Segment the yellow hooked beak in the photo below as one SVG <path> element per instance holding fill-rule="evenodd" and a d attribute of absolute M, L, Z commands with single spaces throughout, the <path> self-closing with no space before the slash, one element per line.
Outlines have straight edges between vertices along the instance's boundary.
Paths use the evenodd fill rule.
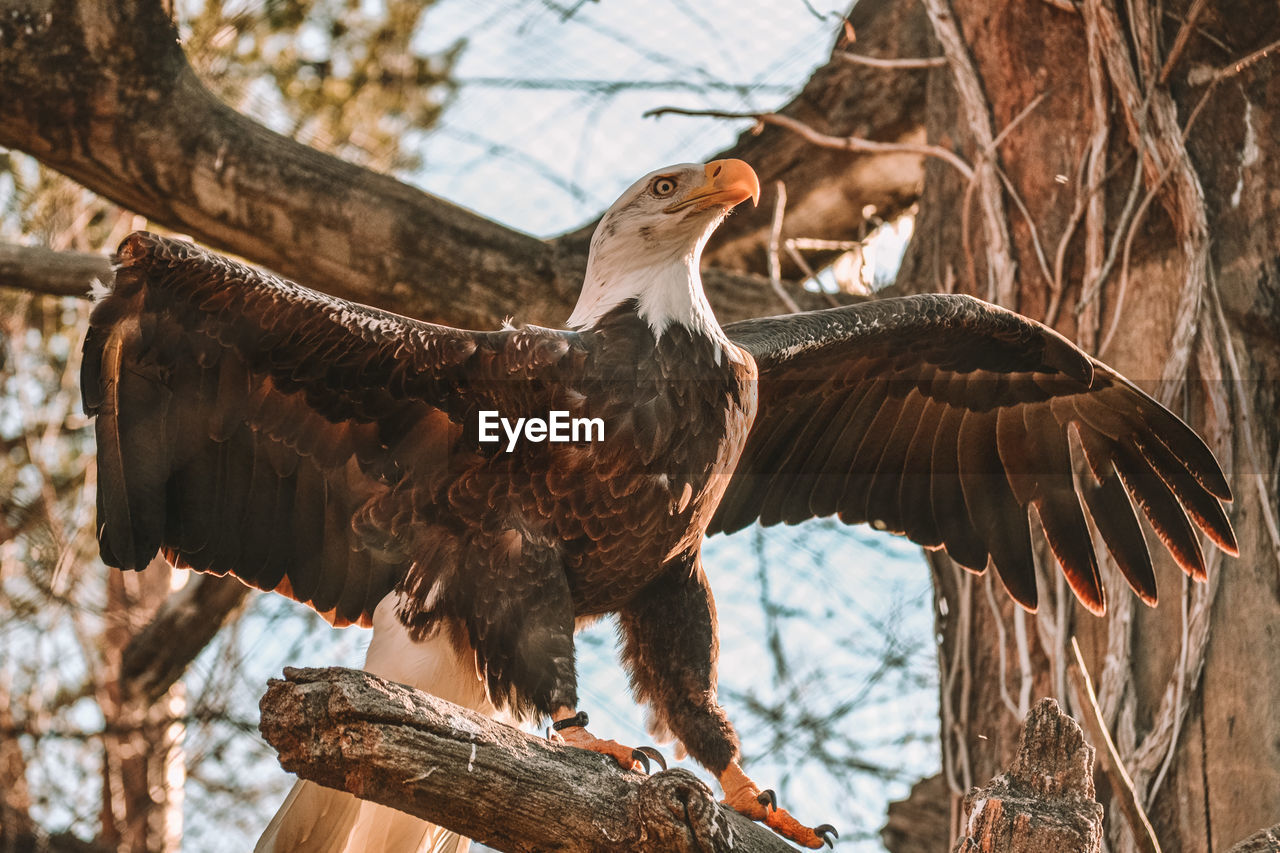
<path fill-rule="evenodd" d="M 747 163 L 735 158 L 708 162 L 704 168 L 706 179 L 705 183 L 691 191 L 685 198 L 664 208 L 664 212 L 671 213 L 691 207 L 698 212 L 721 206 L 727 210 L 750 198 L 754 204 L 758 202 L 760 187 L 757 175 Z"/>

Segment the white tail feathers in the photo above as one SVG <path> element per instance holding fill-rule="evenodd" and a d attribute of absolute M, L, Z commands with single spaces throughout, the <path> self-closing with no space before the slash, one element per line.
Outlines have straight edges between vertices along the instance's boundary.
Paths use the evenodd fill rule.
<path fill-rule="evenodd" d="M 389 807 L 357 799 L 350 794 L 299 779 L 259 840 L 254 853 L 466 853 L 471 842 L 449 831 Z M 394 593 L 383 600 L 375 610 L 373 634 L 364 669 L 378 676 L 403 683 L 491 717 L 498 716 L 475 665 L 474 651 L 468 645 L 456 646 L 449 631 L 442 629 L 422 643 L 413 642 L 397 616 L 398 598 Z"/>

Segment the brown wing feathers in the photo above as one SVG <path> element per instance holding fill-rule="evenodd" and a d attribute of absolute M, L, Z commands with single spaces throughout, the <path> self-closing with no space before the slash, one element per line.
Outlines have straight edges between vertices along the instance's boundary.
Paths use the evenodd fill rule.
<path fill-rule="evenodd" d="M 96 306 L 86 342 L 82 384 L 87 412 L 98 415 L 100 539 L 107 562 L 141 569 L 160 548 L 174 561 L 293 595 L 340 623 L 369 619 L 373 605 L 409 571 L 410 546 L 436 553 L 415 538 L 433 523 L 421 513 L 456 461 L 475 456 L 459 422 L 482 403 L 501 397 L 507 412 L 547 403 L 556 392 L 556 367 L 576 347 L 572 334 L 537 329 L 476 333 L 423 324 L 320 296 L 183 244 L 139 233 L 124 243 L 114 293 Z M 1236 545 L 1223 505 L 1231 492 L 1210 451 L 1189 427 L 1122 378 L 1040 325 L 968 297 L 933 295 L 733 324 L 725 329 L 760 365 L 760 411 L 710 532 L 831 515 L 900 532 L 928 547 L 944 547 L 961 564 L 978 571 L 991 563 L 1014 598 L 1033 608 L 1037 599 L 1029 521 L 1033 510 L 1076 595 L 1093 610 L 1104 606 L 1088 517 L 1140 597 L 1155 601 L 1154 574 L 1132 500 L 1182 567 L 1196 577 L 1205 572 L 1196 528 L 1229 553 Z M 638 438 L 662 434 L 670 425 L 641 407 L 627 413 Z"/>
<path fill-rule="evenodd" d="M 122 244 L 113 292 L 95 307 L 85 346 L 82 383 L 86 411 L 95 415 L 99 449 L 99 530 L 104 561 L 125 568 L 143 568 L 160 549 L 176 564 L 221 574 L 230 572 L 258 588 L 277 590 L 309 604 L 336 624 L 368 621 L 377 602 L 405 576 L 411 560 L 396 534 L 430 499 L 459 449 L 460 415 L 477 405 L 460 390 L 463 368 L 486 380 L 528 379 L 570 351 L 568 336 L 536 332 L 475 333 L 424 324 L 321 296 L 177 241 L 136 233 Z"/>
<path fill-rule="evenodd" d="M 1209 450 L 1190 428 L 1134 386 L 1041 325 L 965 296 L 933 295 L 882 300 L 824 312 L 740 322 L 725 328 L 732 338 L 755 356 L 760 367 L 760 413 L 710 532 L 739 529 L 757 519 L 766 524 L 838 513 L 847 522 L 868 521 L 930 547 L 944 547 L 957 562 L 977 571 L 991 563 L 1014 598 L 1034 608 L 1036 595 L 1030 528 L 1032 510 L 1075 593 L 1088 608 L 1101 613 L 1104 597 L 1087 517 L 1091 519 L 1131 585 L 1145 601 L 1155 602 L 1155 584 L 1150 557 L 1130 496 L 1184 570 L 1200 578 L 1205 570 L 1196 528 L 1229 554 L 1237 548 L 1222 502 L 1231 499 L 1228 484 Z M 1078 473 L 1070 447 L 1076 441 L 1088 466 Z"/>

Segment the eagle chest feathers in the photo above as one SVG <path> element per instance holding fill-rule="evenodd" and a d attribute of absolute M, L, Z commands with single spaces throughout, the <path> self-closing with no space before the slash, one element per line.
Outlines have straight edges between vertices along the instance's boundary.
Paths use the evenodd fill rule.
<path fill-rule="evenodd" d="M 569 392 L 579 402 L 579 411 L 604 422 L 602 442 L 552 445 L 530 472 L 530 491 L 537 503 L 525 509 L 533 522 L 554 525 L 555 538 L 563 544 L 565 567 L 579 616 L 612 611 L 663 572 L 673 559 L 696 552 L 740 455 L 756 408 L 755 366 L 749 354 L 678 324 L 655 336 L 630 304 L 608 313 L 587 335 L 591 358 L 580 387 Z"/>

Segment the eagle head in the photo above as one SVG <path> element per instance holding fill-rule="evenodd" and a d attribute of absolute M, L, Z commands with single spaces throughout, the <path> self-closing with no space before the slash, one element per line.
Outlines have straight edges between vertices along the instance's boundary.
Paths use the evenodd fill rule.
<path fill-rule="evenodd" d="M 587 270 L 580 298 L 567 324 L 572 328 L 589 328 L 610 311 L 631 300 L 657 336 L 674 323 L 709 332 L 718 327 L 703 294 L 699 271 L 700 254 L 709 236 L 735 206 L 749 199 L 757 203 L 760 189 L 757 175 L 746 162 L 727 158 L 703 164 L 680 164 L 653 171 L 629 187 L 603 216 L 592 238 Z"/>

